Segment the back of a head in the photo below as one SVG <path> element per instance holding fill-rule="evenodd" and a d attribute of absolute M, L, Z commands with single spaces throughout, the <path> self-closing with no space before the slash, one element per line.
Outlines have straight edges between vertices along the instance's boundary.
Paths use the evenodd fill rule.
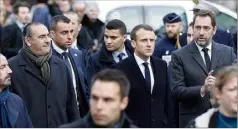
<path fill-rule="evenodd" d="M 136 40 L 136 32 L 141 29 L 143 29 L 149 31 L 153 31 L 154 33 L 154 29 L 149 25 L 145 24 L 140 24 L 136 26 L 132 29 L 130 36 L 131 40 Z"/>
<path fill-rule="evenodd" d="M 123 21 L 116 19 L 114 19 L 110 21 L 106 24 L 106 29 L 111 30 L 118 30 L 119 28 L 121 35 L 125 35 L 127 30 L 126 27 L 125 23 Z"/>
<path fill-rule="evenodd" d="M 57 23 L 61 22 L 66 23 L 70 23 L 71 22 L 69 18 L 63 15 L 57 15 L 53 17 L 52 17 L 50 26 L 50 30 L 55 30 L 57 26 Z"/>
<path fill-rule="evenodd" d="M 63 15 L 67 17 L 68 16 L 73 15 L 77 17 L 78 19 L 78 24 L 80 24 L 82 20 L 82 16 L 81 18 L 77 13 L 73 11 L 70 11 L 63 14 Z"/>
<path fill-rule="evenodd" d="M 121 98 L 128 97 L 130 89 L 130 83 L 126 76 L 122 71 L 115 69 L 105 69 L 101 71 L 97 73 L 96 73 L 92 79 L 91 83 L 92 85 L 93 87 L 93 85 L 97 80 L 109 82 L 115 82 L 119 84 L 120 88 L 120 90 Z"/>

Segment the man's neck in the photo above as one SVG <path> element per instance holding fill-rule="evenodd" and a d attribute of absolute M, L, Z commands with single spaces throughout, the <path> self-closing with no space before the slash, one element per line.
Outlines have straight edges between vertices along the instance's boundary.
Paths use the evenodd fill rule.
<path fill-rule="evenodd" d="M 219 110 L 219 112 L 223 114 L 224 116 L 228 117 L 233 118 L 237 117 L 237 112 L 233 112 L 231 113 L 225 110 L 224 108 L 220 107 Z"/>

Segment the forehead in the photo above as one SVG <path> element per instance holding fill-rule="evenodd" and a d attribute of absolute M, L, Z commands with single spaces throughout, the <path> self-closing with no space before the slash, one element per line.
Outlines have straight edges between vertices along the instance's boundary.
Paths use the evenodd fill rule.
<path fill-rule="evenodd" d="M 197 16 L 194 22 L 194 26 L 198 26 L 196 25 L 203 26 L 212 26 L 211 19 L 209 16 Z"/>
<path fill-rule="evenodd" d="M 73 28 L 71 21 L 70 23 L 58 22 L 56 28 L 56 30 L 62 31 L 63 30 L 69 30 L 73 29 L 72 26 Z"/>
<path fill-rule="evenodd" d="M 33 25 L 31 26 L 32 36 L 34 36 L 47 35 L 49 32 L 47 28 L 43 25 Z"/>
<path fill-rule="evenodd" d="M 110 97 L 115 98 L 113 97 L 118 97 L 120 92 L 120 87 L 118 83 L 117 82 L 109 81 L 105 81 L 97 80 L 93 85 L 91 90 L 91 94 L 94 95 L 98 96 L 99 97 Z"/>
<path fill-rule="evenodd" d="M 145 38 L 150 39 L 155 39 L 155 33 L 152 31 L 143 29 L 142 27 L 141 29 L 139 29 L 136 33 L 136 38 L 139 39 L 147 39 Z"/>
<path fill-rule="evenodd" d="M 22 11 L 26 12 L 25 11 L 29 12 L 29 8 L 27 7 L 22 7 L 24 6 L 18 8 L 18 12 L 24 12 Z"/>
<path fill-rule="evenodd" d="M 109 30 L 110 29 L 105 29 L 105 35 L 110 36 L 116 36 L 121 35 L 120 32 L 120 30 L 119 29 L 115 29 Z"/>
<path fill-rule="evenodd" d="M 166 26 L 176 26 L 180 24 L 180 22 L 177 22 L 173 23 L 165 23 Z"/>
<path fill-rule="evenodd" d="M 8 63 L 5 57 L 1 55 L 0 56 L 0 66 L 8 64 Z"/>

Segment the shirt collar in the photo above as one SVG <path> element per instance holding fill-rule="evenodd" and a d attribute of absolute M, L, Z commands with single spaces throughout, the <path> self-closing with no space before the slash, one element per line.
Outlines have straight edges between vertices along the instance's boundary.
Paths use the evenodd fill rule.
<path fill-rule="evenodd" d="M 199 46 L 195 41 L 195 43 L 199 51 L 202 51 L 203 47 Z M 211 51 L 212 43 L 211 43 L 205 48 L 208 48 L 208 51 Z"/>
<path fill-rule="evenodd" d="M 22 30 L 24 30 L 22 29 L 26 26 L 19 21 L 20 20 L 16 20 L 16 23 L 18 27 Z"/>
<path fill-rule="evenodd" d="M 52 45 L 56 52 L 60 54 L 64 53 L 62 52 L 67 52 L 68 54 L 68 48 L 66 51 L 60 48 L 52 41 Z"/>
<path fill-rule="evenodd" d="M 112 52 L 113 57 L 117 57 L 120 53 L 124 53 L 125 56 L 126 54 L 126 52 L 125 45 L 122 50 L 123 51 L 116 51 Z"/>
<path fill-rule="evenodd" d="M 144 65 L 142 64 L 146 61 L 143 60 L 134 53 L 134 56 L 136 61 L 138 65 Z M 146 62 L 150 65 L 150 57 Z"/>

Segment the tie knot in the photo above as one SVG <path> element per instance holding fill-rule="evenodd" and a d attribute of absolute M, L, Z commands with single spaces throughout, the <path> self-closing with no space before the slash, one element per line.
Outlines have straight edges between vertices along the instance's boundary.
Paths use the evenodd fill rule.
<path fill-rule="evenodd" d="M 148 67 L 148 62 L 144 62 L 143 65 L 146 67 Z"/>
<path fill-rule="evenodd" d="M 118 53 L 118 57 L 121 58 L 125 55 L 122 51 L 119 55 Z"/>
<path fill-rule="evenodd" d="M 208 48 L 204 48 L 201 50 L 205 53 L 207 53 L 209 49 Z"/>
<path fill-rule="evenodd" d="M 62 55 L 65 59 L 68 58 L 68 53 L 67 52 L 63 52 Z"/>

